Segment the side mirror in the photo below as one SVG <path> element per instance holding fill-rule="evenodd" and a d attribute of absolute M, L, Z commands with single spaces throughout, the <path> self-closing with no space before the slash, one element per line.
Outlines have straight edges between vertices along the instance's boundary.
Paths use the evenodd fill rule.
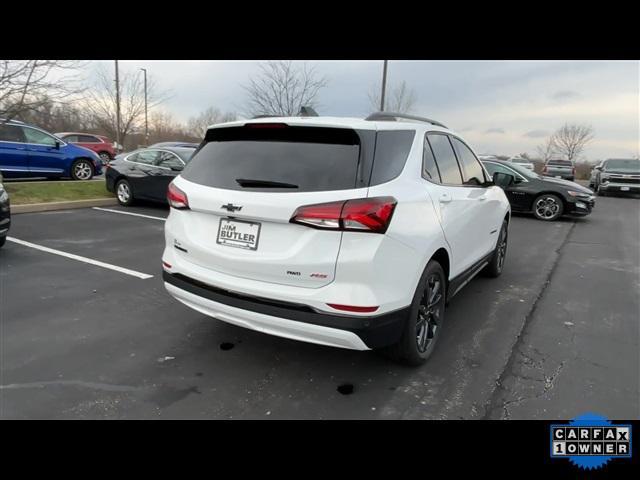
<path fill-rule="evenodd" d="M 515 178 L 513 175 L 501 172 L 494 172 L 493 179 L 494 185 L 498 186 L 504 189 L 510 186 L 515 183 Z"/>
<path fill-rule="evenodd" d="M 594 169 L 600 171 L 602 171 L 603 167 L 602 169 L 602 166 L 595 166 Z"/>
<path fill-rule="evenodd" d="M 56 141 L 55 144 L 55 149 L 58 150 L 60 149 L 61 145 L 59 141 Z"/>

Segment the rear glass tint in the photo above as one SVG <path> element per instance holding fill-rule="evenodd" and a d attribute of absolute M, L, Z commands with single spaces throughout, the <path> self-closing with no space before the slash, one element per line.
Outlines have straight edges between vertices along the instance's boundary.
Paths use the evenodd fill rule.
<path fill-rule="evenodd" d="M 415 132 L 411 130 L 394 130 L 390 131 L 379 131 L 376 138 L 375 155 L 371 180 L 371 185 L 378 185 L 389 181 L 395 178 L 402 172 L 409 154 L 414 138 Z"/>
<path fill-rule="evenodd" d="M 184 178 L 195 183 L 217 188 L 247 191 L 301 192 L 353 189 L 356 184 L 360 151 L 360 140 L 357 132 L 351 129 L 316 127 L 299 127 L 282 124 L 248 124 L 255 126 L 229 127 L 208 130 L 205 143 L 195 154 L 182 174 Z"/>
<path fill-rule="evenodd" d="M 548 160 L 548 165 L 566 166 L 570 166 L 572 165 L 571 161 L 567 160 Z"/>

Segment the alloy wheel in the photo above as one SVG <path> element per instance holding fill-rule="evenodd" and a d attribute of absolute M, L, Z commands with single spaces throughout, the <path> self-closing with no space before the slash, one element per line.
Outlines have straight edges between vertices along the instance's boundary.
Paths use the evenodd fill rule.
<path fill-rule="evenodd" d="M 118 183 L 117 192 L 117 197 L 120 202 L 124 204 L 128 203 L 131 195 L 130 189 L 127 183 L 123 182 Z"/>
<path fill-rule="evenodd" d="M 554 218 L 557 216 L 561 208 L 557 198 L 553 196 L 548 196 L 546 195 L 539 198 L 536 202 L 535 207 L 535 211 L 538 217 L 547 220 Z"/>
<path fill-rule="evenodd" d="M 418 311 L 418 318 L 416 324 L 416 340 L 417 348 L 420 353 L 425 353 L 435 338 L 441 323 L 442 311 L 444 305 L 443 286 L 443 281 L 439 274 L 435 273 L 429 277 L 427 283 Z"/>
<path fill-rule="evenodd" d="M 76 164 L 74 168 L 74 174 L 77 179 L 82 180 L 87 180 L 91 178 L 92 174 L 92 170 L 90 165 L 86 161 L 81 161 Z"/>

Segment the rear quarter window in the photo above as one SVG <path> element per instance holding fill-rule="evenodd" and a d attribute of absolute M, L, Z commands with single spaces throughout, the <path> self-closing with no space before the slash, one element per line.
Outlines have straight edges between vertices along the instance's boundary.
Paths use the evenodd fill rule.
<path fill-rule="evenodd" d="M 413 143 L 415 135 L 415 131 L 409 130 L 392 130 L 388 131 L 377 131 L 373 168 L 370 185 L 378 185 L 389 181 L 397 177 L 403 170 Z"/>

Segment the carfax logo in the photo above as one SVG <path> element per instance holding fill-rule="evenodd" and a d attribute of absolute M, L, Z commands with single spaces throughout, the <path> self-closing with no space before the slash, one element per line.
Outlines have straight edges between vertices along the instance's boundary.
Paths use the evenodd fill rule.
<path fill-rule="evenodd" d="M 559 424 L 551 425 L 551 458 L 567 458 L 578 467 L 585 469 L 593 469 L 600 468 L 613 458 L 632 458 L 632 447 L 631 438 L 632 430 L 631 425 L 614 425 L 604 416 L 588 413 L 576 417 L 567 424 Z"/>

